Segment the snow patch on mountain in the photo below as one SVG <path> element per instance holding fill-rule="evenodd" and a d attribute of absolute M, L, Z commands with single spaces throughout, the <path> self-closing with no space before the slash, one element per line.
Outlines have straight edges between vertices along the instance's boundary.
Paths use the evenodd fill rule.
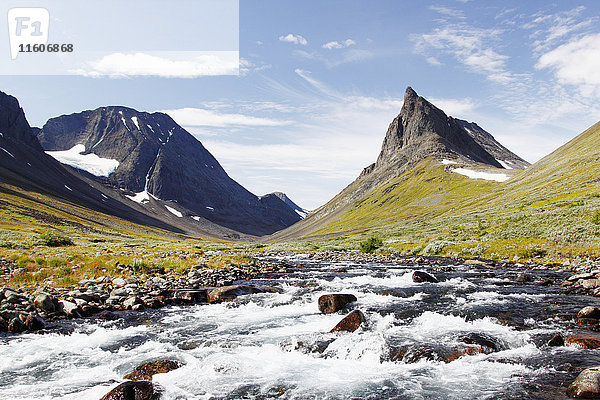
<path fill-rule="evenodd" d="M 116 170 L 119 165 L 119 161 L 112 159 L 102 158 L 93 153 L 87 154 L 81 154 L 85 152 L 85 145 L 81 144 L 77 144 L 68 150 L 60 151 L 46 151 L 46 153 L 61 163 L 83 170 L 97 176 L 102 176 L 107 177 Z"/>
<path fill-rule="evenodd" d="M 132 122 L 134 123 L 139 131 L 141 131 L 140 128 L 138 121 L 138 118 L 136 116 L 132 116 L 134 117 L 131 117 Z"/>
<path fill-rule="evenodd" d="M 166 205 L 165 204 L 165 208 L 170 212 L 176 216 L 180 218 L 184 217 L 183 216 L 183 214 L 177 210 L 173 208 Z"/>
<path fill-rule="evenodd" d="M 485 172 L 481 171 L 476 171 L 464 168 L 456 168 L 451 171 L 468 177 L 472 179 L 481 179 L 494 181 L 499 182 L 503 182 L 509 179 L 509 176 L 505 174 L 501 174 Z"/>

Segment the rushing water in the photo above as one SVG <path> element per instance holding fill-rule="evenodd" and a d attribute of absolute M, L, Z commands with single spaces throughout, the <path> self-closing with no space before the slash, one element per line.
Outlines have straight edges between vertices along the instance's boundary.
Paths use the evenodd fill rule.
<path fill-rule="evenodd" d="M 595 352 L 574 347 L 548 347 L 543 344 L 556 332 L 568 333 L 568 322 L 590 298 L 561 295 L 558 286 L 541 286 L 534 282 L 516 283 L 513 279 L 523 271 L 482 269 L 459 265 L 440 268 L 429 266 L 307 262 L 296 260 L 304 265 L 290 273 L 251 283 L 279 288 L 281 292 L 243 296 L 230 303 L 174 307 L 140 313 L 124 312 L 118 321 L 96 321 L 92 319 L 73 321 L 74 332 L 67 334 L 55 333 L 0 337 L 0 399 L 99 399 L 120 381 L 123 375 L 139 364 L 152 359 L 174 359 L 182 362 L 184 367 L 153 377 L 165 390 L 165 399 L 521 399 L 526 398 L 563 399 L 565 387 L 576 375 L 577 367 L 600 364 L 600 358 Z M 353 293 L 359 300 L 351 307 L 363 310 L 367 325 L 352 333 L 328 334 L 345 313 L 325 315 L 318 313 L 317 298 L 325 293 Z M 450 362 L 441 361 L 441 353 L 464 345 L 464 336 L 485 337 L 497 346 L 497 351 L 486 354 L 465 355 Z M 439 277 L 440 283 L 413 283 L 411 277 L 414 269 L 425 269 Z M 536 280 L 551 279 L 559 282 L 565 277 L 555 272 L 535 271 Z"/>

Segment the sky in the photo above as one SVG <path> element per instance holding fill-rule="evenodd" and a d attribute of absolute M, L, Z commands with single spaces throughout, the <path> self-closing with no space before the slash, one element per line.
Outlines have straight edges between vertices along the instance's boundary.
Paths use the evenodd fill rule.
<path fill-rule="evenodd" d="M 322 205 L 353 181 L 378 155 L 388 125 L 400 110 L 407 85 L 450 115 L 478 123 L 513 152 L 534 163 L 600 120 L 600 1 L 536 1 L 442 0 L 438 1 L 364 0 L 242 0 L 230 2 L 228 11 L 210 19 L 197 1 L 149 2 L 147 7 L 126 10 L 134 24 L 121 34 L 123 43 L 110 41 L 111 48 L 83 68 L 71 69 L 72 75 L 0 75 L 0 90 L 18 97 L 32 126 L 41 126 L 50 117 L 110 105 L 125 105 L 141 111 L 165 111 L 197 138 L 218 159 L 230 176 L 257 195 L 281 190 L 302 207 L 312 209 Z M 239 68 L 212 66 L 213 58 L 182 59 L 204 50 L 238 52 Z M 171 9 L 181 11 L 165 17 L 160 30 L 147 22 L 163 14 L 160 4 L 168 4 Z M 205 39 L 214 35 L 194 27 L 195 14 L 202 21 L 212 21 L 215 41 Z M 97 37 L 85 32 L 85 23 L 69 36 L 86 44 Z M 159 46 L 152 40 L 153 35 L 173 34 Z M 166 63 L 171 50 L 183 58 Z M 155 74 L 143 68 L 148 65 L 160 65 Z M 133 33 L 143 28 L 150 32 L 145 36 Z M 176 21 L 183 15 L 188 17 L 186 25 Z M 73 10 L 70 16 L 81 15 L 81 10 Z"/>

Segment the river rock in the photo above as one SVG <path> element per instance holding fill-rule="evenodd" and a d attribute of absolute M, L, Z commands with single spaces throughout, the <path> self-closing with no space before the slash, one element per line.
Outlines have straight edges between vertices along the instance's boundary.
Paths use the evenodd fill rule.
<path fill-rule="evenodd" d="M 245 285 L 233 285 L 229 286 L 225 286 L 218 288 L 214 289 L 208 293 L 207 299 L 209 303 L 214 303 L 226 301 L 230 301 L 241 295 L 260 293 L 264 293 L 264 290 L 253 286 Z"/>
<path fill-rule="evenodd" d="M 476 345 L 480 346 L 484 349 L 487 350 L 486 353 L 495 352 L 501 350 L 503 350 L 503 346 L 496 341 L 493 337 L 480 333 L 472 332 L 460 338 L 460 341 L 466 344 Z"/>
<path fill-rule="evenodd" d="M 580 373 L 572 384 L 567 388 L 567 395 L 574 398 L 596 399 L 600 399 L 600 366 L 593 367 L 587 368 Z"/>
<path fill-rule="evenodd" d="M 43 319 L 37 316 L 33 315 L 27 315 L 24 320 L 23 322 L 26 326 L 27 330 L 34 331 L 45 328 L 45 323 Z"/>
<path fill-rule="evenodd" d="M 572 336 L 568 336 L 565 341 L 569 344 L 575 344 L 580 346 L 586 349 L 595 349 L 600 348 L 600 338 L 588 336 L 578 335 L 574 335 Z"/>
<path fill-rule="evenodd" d="M 34 302 L 35 306 L 42 311 L 47 313 L 51 313 L 56 311 L 56 304 L 57 300 L 52 296 L 46 293 L 40 293 L 35 297 Z"/>
<path fill-rule="evenodd" d="M 25 324 L 18 318 L 14 318 L 9 322 L 8 327 L 8 331 L 12 333 L 21 333 L 28 329 L 27 328 Z"/>
<path fill-rule="evenodd" d="M 123 378 L 128 379 L 135 381 L 152 380 L 152 376 L 156 374 L 165 373 L 177 369 L 181 367 L 181 363 L 177 361 L 169 360 L 157 360 L 144 363 L 135 368 L 131 373 L 126 374 Z"/>
<path fill-rule="evenodd" d="M 547 346 L 554 347 L 561 347 L 565 345 L 565 341 L 563 337 L 559 332 L 558 334 L 556 334 L 548 341 Z"/>
<path fill-rule="evenodd" d="M 419 283 L 428 282 L 433 283 L 437 283 L 439 282 L 437 278 L 430 274 L 424 271 L 414 271 L 412 277 L 413 282 Z"/>
<path fill-rule="evenodd" d="M 579 311 L 577 315 L 577 319 L 582 318 L 588 318 L 599 319 L 600 317 L 600 308 L 591 306 L 586 306 Z"/>
<path fill-rule="evenodd" d="M 126 308 L 131 309 L 135 306 L 139 305 L 143 306 L 145 304 L 144 303 L 140 298 L 136 296 L 132 296 L 123 301 L 122 305 Z"/>
<path fill-rule="evenodd" d="M 354 310 L 346 316 L 330 331 L 331 333 L 336 332 L 352 332 L 356 331 L 365 320 L 364 314 L 359 310 Z"/>
<path fill-rule="evenodd" d="M 344 308 L 349 303 L 357 301 L 356 295 L 348 294 L 327 294 L 319 297 L 318 302 L 318 307 L 321 313 L 327 314 L 335 312 Z"/>
<path fill-rule="evenodd" d="M 148 381 L 128 381 L 123 383 L 122 383 L 101 398 L 101 400 L 160 400 L 162 390 L 159 386 Z"/>
<path fill-rule="evenodd" d="M 70 317 L 81 317 L 81 309 L 75 303 L 64 300 L 60 300 L 59 303 L 59 309 L 61 310 Z"/>
<path fill-rule="evenodd" d="M 120 287 L 126 286 L 127 282 L 124 278 L 120 278 L 120 277 L 118 278 L 114 278 L 112 281 L 113 286 Z"/>
<path fill-rule="evenodd" d="M 184 304 L 205 303 L 208 299 L 208 295 L 207 290 L 178 290 L 173 294 L 173 298 L 174 302 Z"/>

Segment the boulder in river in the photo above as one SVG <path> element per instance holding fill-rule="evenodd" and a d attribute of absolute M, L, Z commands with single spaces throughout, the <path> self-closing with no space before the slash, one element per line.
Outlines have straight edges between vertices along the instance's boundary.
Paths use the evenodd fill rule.
<path fill-rule="evenodd" d="M 547 346 L 554 347 L 561 347 L 565 345 L 565 342 L 563 336 L 559 333 L 557 333 L 548 341 Z"/>
<path fill-rule="evenodd" d="M 579 311 L 577 315 L 577 319 L 584 318 L 600 319 L 600 308 L 591 306 L 586 306 Z"/>
<path fill-rule="evenodd" d="M 232 285 L 230 286 L 225 286 L 214 289 L 208 293 L 207 299 L 209 303 L 214 303 L 226 301 L 230 301 L 241 295 L 260 293 L 264 293 L 264 290 L 253 286 L 245 285 Z"/>
<path fill-rule="evenodd" d="M 331 333 L 336 332 L 352 332 L 356 331 L 365 320 L 364 314 L 358 310 L 354 310 L 346 316 L 330 331 Z"/>
<path fill-rule="evenodd" d="M 122 378 L 129 379 L 134 381 L 151 380 L 153 375 L 162 373 L 166 373 L 173 370 L 177 369 L 181 367 L 181 363 L 177 361 L 171 360 L 157 360 L 148 362 L 142 364 L 137 367 L 131 372 L 127 374 Z"/>
<path fill-rule="evenodd" d="M 123 383 L 122 383 L 101 398 L 101 400 L 160 400 L 162 390 L 159 386 L 149 381 L 128 381 Z"/>
<path fill-rule="evenodd" d="M 600 366 L 587 368 L 581 372 L 572 384 L 567 388 L 567 395 L 574 398 L 600 399 Z"/>
<path fill-rule="evenodd" d="M 600 338 L 596 337 L 579 335 L 574 335 L 572 336 L 568 336 L 565 341 L 569 344 L 575 344 L 580 346 L 586 349 L 595 349 L 600 348 Z"/>
<path fill-rule="evenodd" d="M 321 313 L 327 314 L 335 312 L 344 308 L 349 303 L 357 301 L 356 295 L 348 294 L 327 294 L 319 297 L 318 302 L 318 307 Z"/>
<path fill-rule="evenodd" d="M 427 282 L 434 283 L 438 283 L 439 281 L 437 278 L 430 274 L 424 271 L 414 271 L 412 277 L 413 282 L 420 283 Z"/>

